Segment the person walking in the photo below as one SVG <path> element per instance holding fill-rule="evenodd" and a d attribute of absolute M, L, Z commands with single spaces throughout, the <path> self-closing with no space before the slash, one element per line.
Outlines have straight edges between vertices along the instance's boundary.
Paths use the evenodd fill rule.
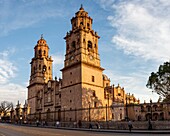
<path fill-rule="evenodd" d="M 36 125 L 38 128 L 39 124 L 39 120 L 36 121 Z"/>
<path fill-rule="evenodd" d="M 92 129 L 92 124 L 90 122 L 89 127 L 89 129 Z"/>
<path fill-rule="evenodd" d="M 132 129 L 133 128 L 132 123 L 129 119 L 128 125 L 130 133 Z"/>
<path fill-rule="evenodd" d="M 99 129 L 100 129 L 100 126 L 99 122 L 96 122 L 96 128 Z"/>
<path fill-rule="evenodd" d="M 152 126 L 151 119 L 149 119 L 148 124 L 148 130 L 152 130 Z"/>
<path fill-rule="evenodd" d="M 60 124 L 60 122 L 58 121 L 56 121 L 56 127 L 58 128 Z"/>
<path fill-rule="evenodd" d="M 80 128 L 82 127 L 82 123 L 80 119 L 78 122 L 79 129 Z"/>

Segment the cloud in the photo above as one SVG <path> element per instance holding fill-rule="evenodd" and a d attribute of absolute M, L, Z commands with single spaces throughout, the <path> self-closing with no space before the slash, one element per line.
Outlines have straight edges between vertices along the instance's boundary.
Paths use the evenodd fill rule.
<path fill-rule="evenodd" d="M 13 83 L 17 75 L 16 76 L 16 72 L 19 70 L 17 68 L 12 61 L 9 60 L 9 56 L 13 54 L 15 51 L 15 49 L 9 49 L 11 50 L 6 50 L 2 52 L 0 52 L 1 57 L 0 60 L 0 101 L 2 101 L 6 100 L 14 103 L 14 106 L 19 99 L 22 103 L 23 103 L 26 98 L 26 87 L 18 84 Z"/>
<path fill-rule="evenodd" d="M 99 1 L 95 1 L 95 2 L 100 4 L 103 9 L 108 10 L 109 7 L 110 9 L 110 6 L 114 4 L 116 0 L 97 0 Z"/>
<path fill-rule="evenodd" d="M 18 100 L 23 104 L 24 104 L 24 101 L 28 98 L 26 97 L 27 93 L 27 88 L 24 86 L 22 86 L 17 84 L 11 83 L 6 84 L 0 85 L 0 101 L 2 101 L 6 100 L 12 102 L 13 102 L 13 103 L 15 107 L 15 103 L 16 104 Z"/>
<path fill-rule="evenodd" d="M 1 1 L 2 3 L 0 6 L 0 21 L 1 19 L 0 26 L 0 36 L 6 35 L 11 31 L 23 28 L 26 28 L 47 19 L 52 18 L 59 16 L 63 16 L 60 8 L 55 8 L 51 7 L 55 5 L 56 4 L 51 1 L 40 1 L 42 2 L 35 0 L 37 1 L 32 0 L 28 1 L 20 1 L 12 0 L 14 1 L 6 0 L 5 1 Z"/>
<path fill-rule="evenodd" d="M 134 94 L 137 99 L 139 98 L 141 102 L 144 102 L 145 99 L 148 103 L 150 99 L 154 99 L 153 100 L 155 103 L 158 99 L 158 95 L 154 93 L 153 94 L 151 90 L 146 88 L 146 83 L 142 81 L 146 81 L 147 73 L 146 73 L 142 71 L 138 71 L 137 73 L 135 72 L 131 73 L 123 74 L 122 73 L 111 70 L 105 70 L 106 75 L 111 79 L 111 83 L 115 85 L 116 87 L 119 83 L 121 87 L 125 87 L 124 88 L 127 94 L 128 93 Z"/>
<path fill-rule="evenodd" d="M 58 53 L 55 54 L 52 54 L 53 64 L 53 68 L 54 66 L 53 71 L 54 71 L 53 74 L 55 76 L 58 78 L 59 76 L 61 79 L 62 75 L 60 71 L 63 67 L 64 65 L 64 54 Z"/>
<path fill-rule="evenodd" d="M 116 29 L 116 33 L 114 35 L 112 39 L 112 42 L 116 48 L 123 50 L 125 54 L 130 54 L 135 56 L 140 57 L 146 60 L 151 60 L 158 61 L 160 62 L 169 60 L 169 56 L 170 48 L 169 49 L 170 39 L 169 37 L 170 33 L 170 14 L 168 14 L 170 10 L 170 1 L 166 0 L 157 0 L 159 1 L 151 0 L 145 0 L 141 1 L 131 0 L 127 1 L 125 0 L 121 0 L 117 1 L 109 0 L 110 1 L 105 4 L 107 7 L 109 2 L 110 2 L 110 8 L 112 8 L 112 10 L 111 15 L 107 18 L 113 28 Z M 102 0 L 99 2 L 104 3 L 105 0 Z"/>
<path fill-rule="evenodd" d="M 64 59 L 64 55 L 60 54 L 53 54 L 52 57 L 54 66 L 55 65 L 63 65 Z"/>
<path fill-rule="evenodd" d="M 110 33 L 112 36 L 112 48 L 120 50 L 120 51 L 117 51 L 114 58 L 118 55 L 119 59 L 114 59 L 113 66 L 109 67 L 110 70 L 105 69 L 105 73 L 110 77 L 112 81 L 116 86 L 119 82 L 121 86 L 125 88 L 126 92 L 134 93 L 138 97 L 139 97 L 142 103 L 145 100 L 149 101 L 152 97 L 153 101 L 157 101 L 158 95 L 154 93 L 152 95 L 152 91 L 146 88 L 146 83 L 150 73 L 155 70 L 157 70 L 158 66 L 164 62 L 169 60 L 169 56 L 170 48 L 169 49 L 170 39 L 169 37 L 170 33 L 170 0 L 127 0 L 99 0 L 98 2 L 103 9 L 107 11 L 107 19 L 110 24 L 112 28 L 112 33 Z M 121 51 L 125 53 L 123 55 Z"/>
<path fill-rule="evenodd" d="M 15 77 L 15 73 L 17 70 L 17 69 L 14 65 L 13 63 L 8 60 L 8 56 L 11 52 L 7 50 L 6 51 L 0 52 L 1 57 L 0 60 L 0 85 L 2 85 L 6 83 L 8 83 L 11 78 Z"/>

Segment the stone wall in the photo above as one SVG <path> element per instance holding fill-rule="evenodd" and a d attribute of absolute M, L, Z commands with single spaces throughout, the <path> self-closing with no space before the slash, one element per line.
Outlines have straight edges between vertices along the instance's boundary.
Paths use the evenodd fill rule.
<path fill-rule="evenodd" d="M 163 129 L 170 129 L 170 121 L 151 121 L 152 127 L 152 129 L 160 130 Z M 111 129 L 128 129 L 128 122 L 108 122 L 108 128 Z M 133 128 L 134 129 L 148 129 L 149 125 L 148 121 L 134 121 L 136 122 L 132 122 Z M 101 121 L 101 128 L 103 125 L 104 129 L 106 125 L 107 127 L 106 122 L 104 122 L 102 123 Z"/>

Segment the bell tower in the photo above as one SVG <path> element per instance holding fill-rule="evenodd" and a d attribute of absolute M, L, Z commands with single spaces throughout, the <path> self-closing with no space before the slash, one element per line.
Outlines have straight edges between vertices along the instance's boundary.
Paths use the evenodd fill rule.
<path fill-rule="evenodd" d="M 43 35 L 41 35 L 41 37 L 37 42 L 37 43 L 34 48 L 34 56 L 31 61 L 30 63 L 31 65 L 31 72 L 28 89 L 28 102 L 31 108 L 31 113 L 35 113 L 36 109 L 36 98 L 37 92 L 43 88 L 44 84 L 48 82 L 50 80 L 52 80 L 52 63 L 53 61 L 50 55 L 50 58 L 48 54 L 49 52 L 49 48 L 46 41 L 43 37 Z"/>
<path fill-rule="evenodd" d="M 104 98 L 103 93 L 104 92 L 103 83 L 102 71 L 104 70 L 100 65 L 100 59 L 98 51 L 98 39 L 100 38 L 97 33 L 92 28 L 93 19 L 89 16 L 88 17 L 88 12 L 85 11 L 82 5 L 81 6 L 79 10 L 79 11 L 75 13 L 75 18 L 74 16 L 71 20 L 72 29 L 68 32 L 67 32 L 65 37 L 64 38 L 66 41 L 66 52 L 65 56 L 64 67 L 61 71 L 62 71 L 62 82 L 61 103 L 61 107 L 64 107 L 68 109 L 88 108 L 89 103 L 92 107 L 96 106 L 96 103 L 92 100 L 87 99 L 88 97 L 96 99 L 99 101 L 103 102 Z M 80 119 L 82 118 L 84 117 L 80 117 Z"/>
<path fill-rule="evenodd" d="M 93 19 L 92 18 L 88 16 L 88 14 L 81 5 L 80 9 L 79 10 L 71 20 L 72 28 L 72 29 L 69 33 L 68 31 L 65 38 L 64 38 L 66 41 L 66 52 L 65 63 L 65 67 L 68 67 L 74 64 L 82 61 L 90 64 L 91 65 L 98 67 L 100 67 L 100 60 L 98 52 L 98 39 L 100 38 L 97 33 L 93 29 L 92 31 L 92 27 Z"/>

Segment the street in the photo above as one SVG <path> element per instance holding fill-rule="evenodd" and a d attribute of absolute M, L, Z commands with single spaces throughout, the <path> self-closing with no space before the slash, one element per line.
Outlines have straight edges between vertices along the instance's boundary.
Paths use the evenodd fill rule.
<path fill-rule="evenodd" d="M 6 124 L 1 124 L 0 122 L 0 136 L 133 136 L 137 135 L 142 136 L 148 136 L 146 135 L 152 136 L 156 136 L 160 135 L 162 136 L 166 135 L 167 136 L 166 134 L 144 134 L 122 133 L 101 132 L 83 131 L 69 130 L 57 129 L 45 128 L 31 127 L 21 126 Z"/>

